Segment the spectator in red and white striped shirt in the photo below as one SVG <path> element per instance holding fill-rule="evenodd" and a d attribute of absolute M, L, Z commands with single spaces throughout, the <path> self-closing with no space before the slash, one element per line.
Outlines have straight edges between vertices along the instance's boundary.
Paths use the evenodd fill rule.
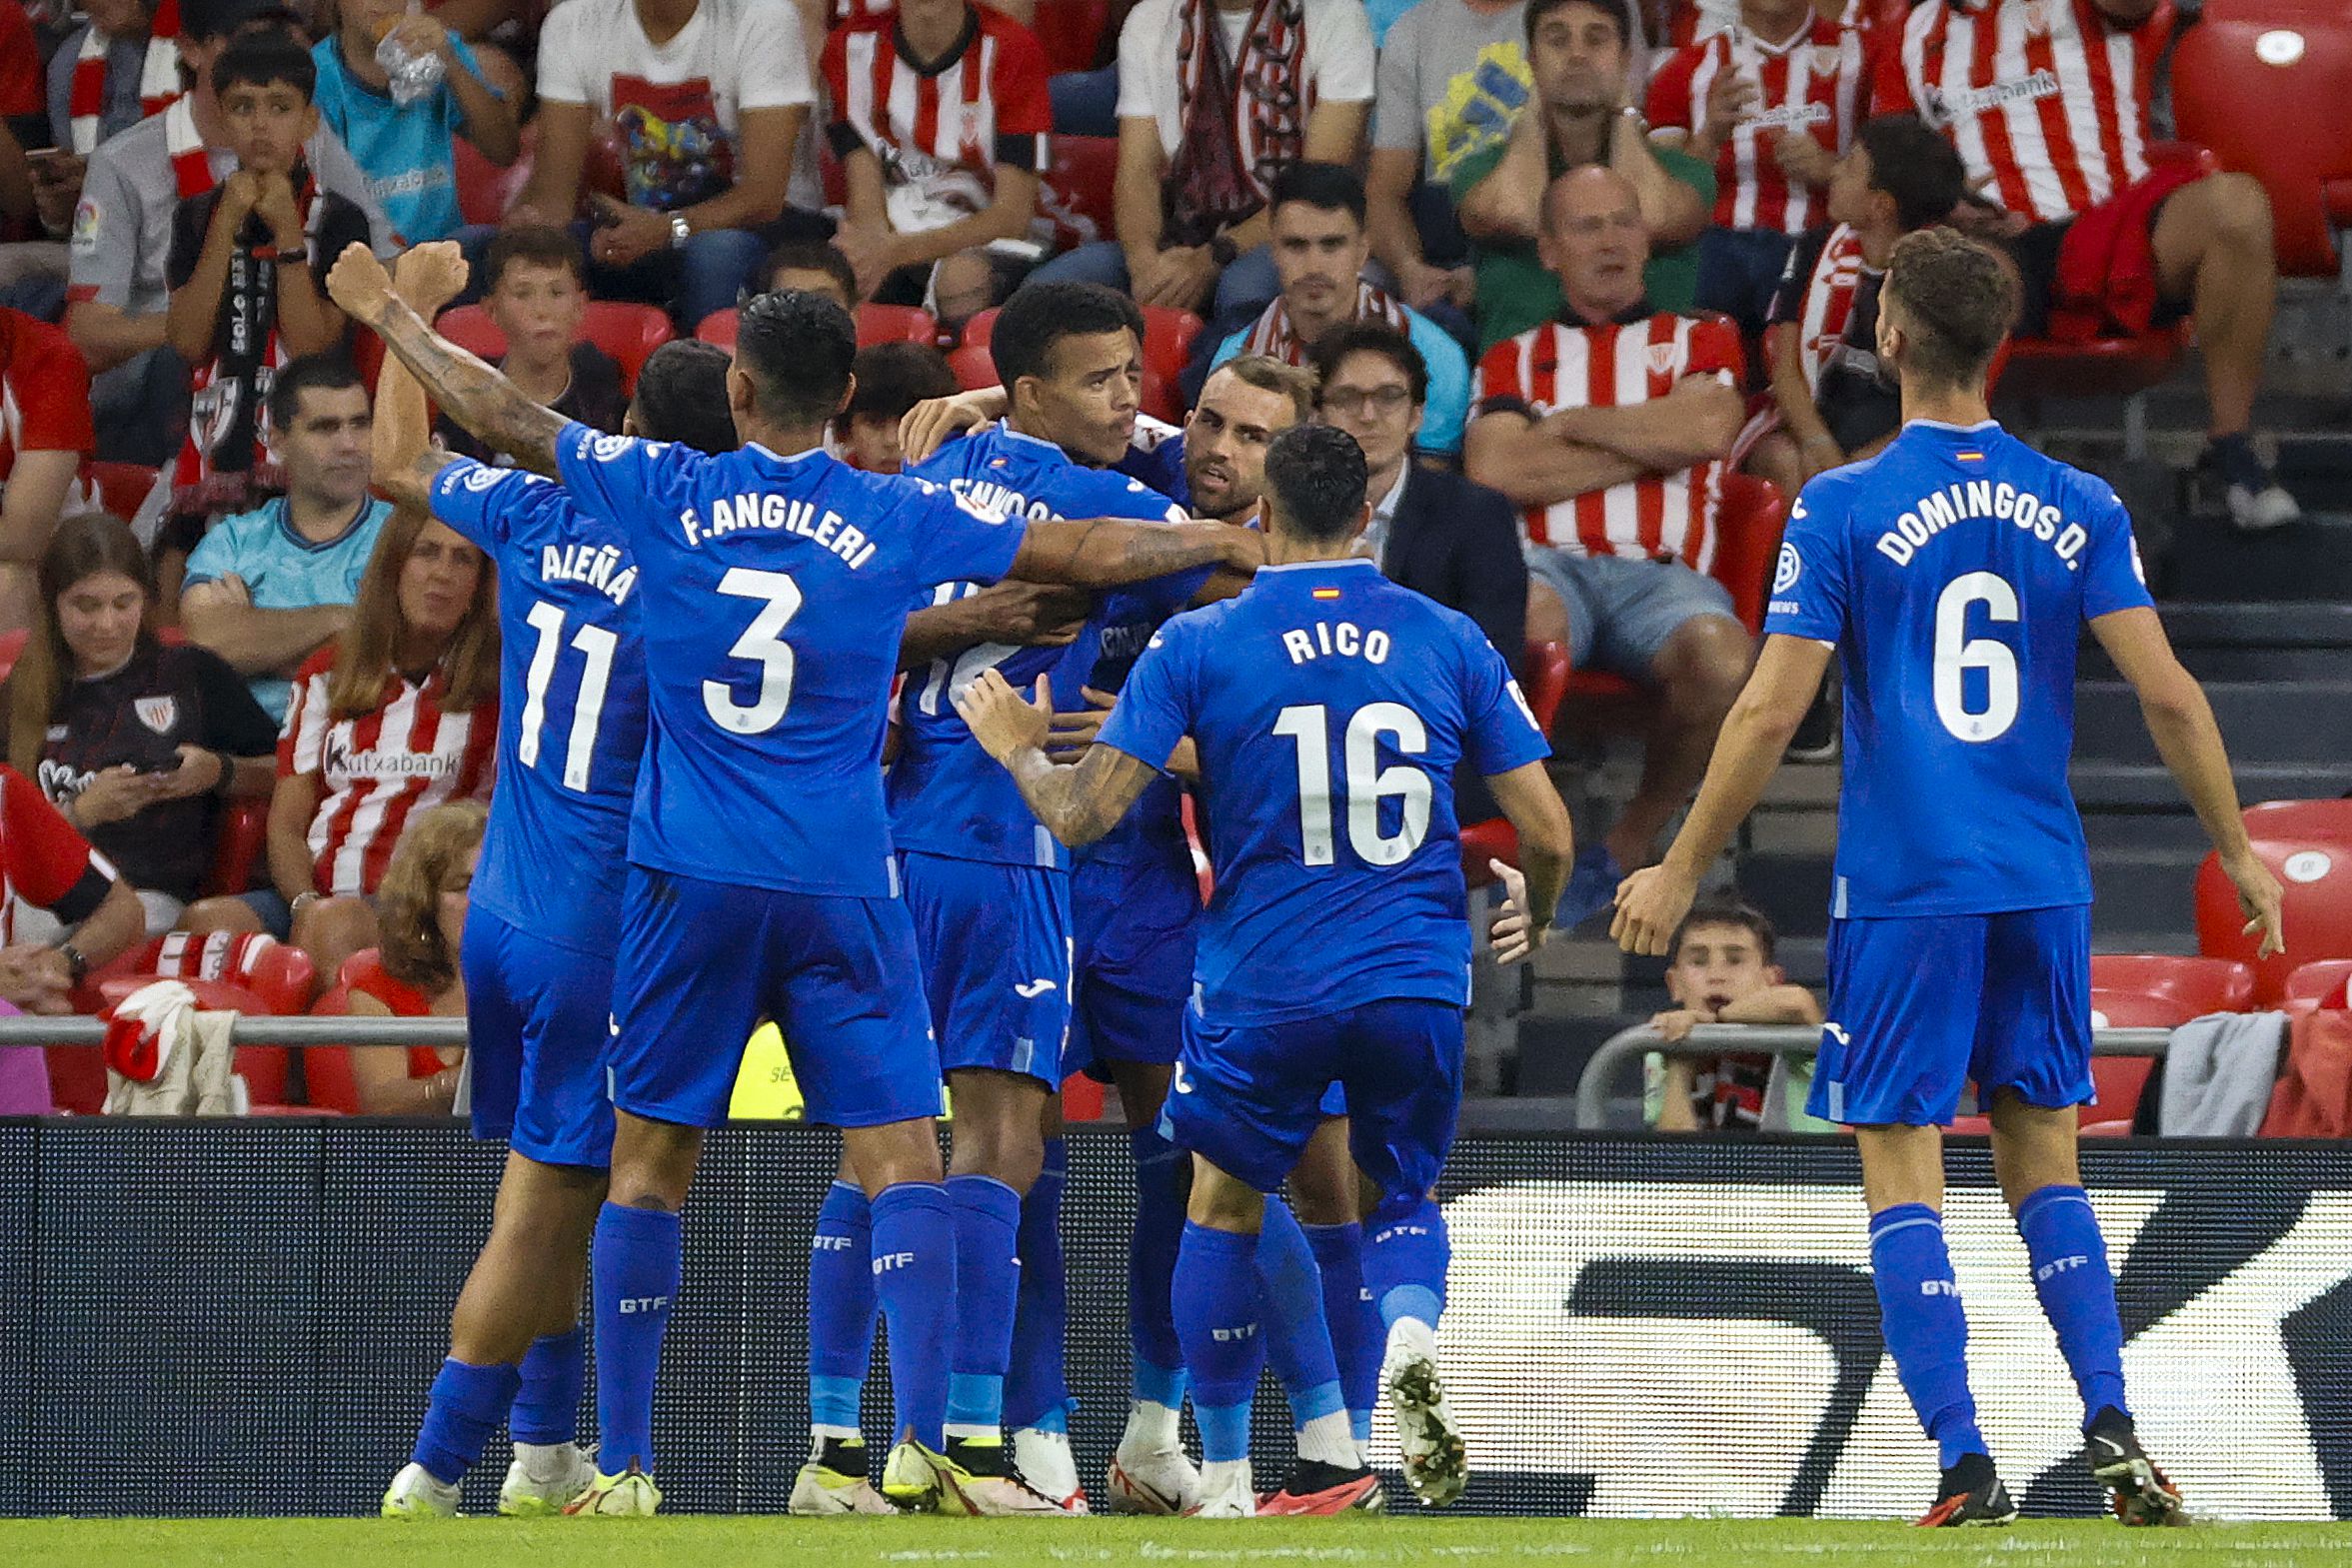
<path fill-rule="evenodd" d="M 1697 305 L 1733 315 L 1748 332 L 1758 331 L 1795 237 L 1820 220 L 1834 163 L 1850 144 L 1866 95 L 1866 53 L 1861 32 L 1819 19 L 1808 0 L 1741 0 L 1738 25 L 1682 48 L 1668 59 L 1650 85 L 1647 112 L 1654 138 L 1713 164 L 1718 188 L 1711 228 L 1700 238 Z"/>
<path fill-rule="evenodd" d="M 1563 317 L 1492 346 L 1477 368 L 1465 451 L 1467 475 L 1520 506 L 1530 574 L 1528 637 L 1567 644 L 1576 667 L 1601 669 L 1655 690 L 1659 707 L 1639 787 L 1604 840 L 1584 847 L 1557 916 L 1564 929 L 1604 907 L 1625 870 L 1650 862 L 1657 837 L 1697 784 L 1720 724 L 1746 676 L 1752 647 L 1725 588 L 1710 577 L 1722 472 L 1742 420 L 1738 332 L 1726 323 L 1651 311 L 1642 291 L 1649 241 L 1633 185 L 1614 171 L 1594 164 L 1561 176 L 1544 195 L 1542 251 L 1561 282 Z"/>
<path fill-rule="evenodd" d="M 1053 121 L 1046 58 L 1034 34 L 999 12 L 961 0 L 903 0 L 895 9 L 836 28 L 826 44 L 823 66 L 834 119 L 828 137 L 843 165 L 848 188 L 847 219 L 834 241 L 851 259 L 862 295 L 887 304 L 925 305 L 935 267 L 970 251 L 984 257 L 992 243 L 1026 241 L 1038 214 L 1039 178 Z M 1010 256 L 997 265 L 1001 295 L 1022 267 Z"/>
<path fill-rule="evenodd" d="M 499 643 L 492 578 L 477 548 L 424 514 L 403 508 L 386 524 L 362 583 L 350 630 L 301 667 L 279 746 L 279 775 L 267 824 L 270 887 L 192 904 L 181 925 L 190 931 L 265 930 L 308 951 L 321 974 L 332 975 L 348 955 L 378 941 L 373 897 L 410 817 L 451 799 L 487 799 L 493 783 Z"/>
<path fill-rule="evenodd" d="M 92 450 L 94 439 L 87 369 L 66 333 L 15 310 L 0 308 L 0 630 L 31 626 L 36 618 L 35 568 L 74 489 L 82 461 Z"/>
<path fill-rule="evenodd" d="M 2019 338 L 2133 336 L 2189 315 L 2203 360 L 2209 406 L 2209 443 L 2199 465 L 2238 528 L 2259 531 L 2295 520 L 2300 510 L 2253 449 L 2249 430 L 2277 294 L 2275 244 L 2269 201 L 2260 183 L 2243 173 L 2210 173 L 2193 157 L 2165 158 L 2155 147 L 2149 114 L 2157 66 L 2174 30 L 2155 0 L 1985 0 L 1975 5 L 1922 4 L 1876 62 L 1875 111 L 1913 110 L 1955 141 L 1973 186 L 1984 193 L 1992 231 L 2011 242 L 2025 283 Z"/>

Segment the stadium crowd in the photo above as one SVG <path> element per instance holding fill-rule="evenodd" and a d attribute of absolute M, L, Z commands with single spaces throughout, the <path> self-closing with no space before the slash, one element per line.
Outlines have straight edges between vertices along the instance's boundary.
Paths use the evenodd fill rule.
<path fill-rule="evenodd" d="M 458 241 L 473 279 L 442 325 L 565 416 L 616 432 L 629 401 L 685 395 L 641 372 L 672 336 L 731 344 L 740 302 L 770 288 L 822 292 L 859 314 L 858 392 L 833 439 L 855 466 L 889 473 L 1005 409 L 988 349 L 996 312 L 1024 286 L 1090 280 L 1130 291 L 1147 316 L 1145 416 L 1121 465 L 1203 515 L 1239 521 L 1258 507 L 1265 444 L 1293 423 L 1337 425 L 1365 452 L 1371 521 L 1359 546 L 1394 579 L 1464 612 L 1510 657 L 1543 643 L 1640 694 L 1647 748 L 1639 789 L 1577 860 L 1560 924 L 1599 909 L 1687 802 L 1750 664 L 1783 500 L 1812 476 L 1878 451 L 1899 423 L 1873 347 L 1881 269 L 1903 233 L 1944 222 L 2004 241 L 2023 276 L 2027 334 L 2072 342 L 2191 326 L 2202 349 L 2210 435 L 2197 475 L 2236 528 L 2275 528 L 2298 511 L 2257 454 L 2250 425 L 2276 286 L 2264 187 L 2158 142 L 2150 111 L 2174 16 L 2162 0 L 1718 0 L 1638 7 L 1614 0 L 1141 0 L 1123 9 L 1045 0 L 310 0 L 0 1 L 0 628 L 9 660 L 8 931 L 0 1000 L 39 1013 L 91 1006 L 88 977 L 158 939 L 271 934 L 309 957 L 295 1008 L 322 991 L 365 1011 L 457 1011 L 439 897 L 464 886 L 466 815 L 493 788 L 498 629 L 492 576 L 467 541 L 370 493 L 372 336 L 352 330 L 324 283 L 342 249 Z M 1810 998 L 1767 981 L 1771 933 L 1726 912 L 1710 946 L 1744 953 L 1738 1001 L 1775 1020 L 1818 1017 Z M 450 1063 L 419 1051 L 404 1072 L 358 1071 L 355 1108 L 416 1109 L 451 1087 Z"/>

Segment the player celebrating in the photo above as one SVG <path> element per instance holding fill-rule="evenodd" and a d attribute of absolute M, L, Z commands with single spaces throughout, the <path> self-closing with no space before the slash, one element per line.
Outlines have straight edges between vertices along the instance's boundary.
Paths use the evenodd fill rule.
<path fill-rule="evenodd" d="M 462 1477 L 499 1423 L 510 1424 L 516 1452 L 498 1501 L 504 1515 L 554 1514 L 589 1485 L 588 1458 L 573 1442 L 586 1361 L 577 1312 L 610 1154 L 614 1124 L 603 1077 L 630 800 L 646 732 L 645 684 L 631 556 L 623 531 L 579 512 L 561 486 L 429 450 L 426 394 L 395 358 L 387 356 L 379 385 L 375 438 L 377 484 L 404 506 L 428 511 L 483 549 L 499 575 L 503 643 L 501 777 L 476 877 L 463 946 L 477 1137 L 507 1137 L 511 1149 L 489 1237 L 452 1315 L 451 1343 L 410 1463 L 394 1478 L 381 1507 L 387 1517 L 454 1514 Z M 705 344 L 666 344 L 643 369 L 624 429 L 716 454 L 735 446 L 725 395 L 726 354 Z M 419 246 L 399 260 L 400 296 L 427 319 L 464 289 L 467 267 L 456 244 Z"/>
<path fill-rule="evenodd" d="M 617 1114 L 611 1191 L 597 1222 L 592 1255 L 602 1443 L 598 1475 L 574 1511 L 642 1514 L 654 1511 L 652 1396 L 662 1337 L 681 1288 L 680 1212 L 706 1127 L 723 1121 L 742 1043 L 764 1016 L 783 1028 L 812 1117 L 837 1125 L 871 1204 L 876 1289 L 889 1330 L 901 1439 L 885 1468 L 884 1491 L 909 1506 L 969 1511 L 962 1473 L 942 1452 L 956 1277 L 953 1224 L 933 1127 L 940 1105 L 938 1062 L 915 987 L 914 929 L 897 891 L 879 763 L 891 682 L 908 607 L 938 583 L 1022 576 L 1103 588 L 1208 564 L 1254 565 L 1256 541 L 1224 528 L 1013 521 L 933 485 L 850 470 L 823 452 L 824 431 L 851 394 L 856 329 L 840 306 L 808 294 L 765 295 L 746 307 L 726 390 L 744 450 L 718 458 L 563 423 L 393 299 L 381 266 L 354 246 L 329 278 L 339 304 L 375 329 L 457 421 L 535 472 L 560 475 L 581 509 L 624 528 L 638 567 L 648 680 L 649 744 L 632 819 L 615 989 L 611 1087 Z"/>
<path fill-rule="evenodd" d="M 2015 317 L 2019 284 L 2004 258 L 1940 228 L 1905 236 L 1893 250 L 1877 325 L 1877 352 L 1899 375 L 1904 429 L 1880 457 L 1812 479 L 1794 509 L 1776 574 L 1763 655 L 1721 734 L 1701 792 L 1665 860 L 1623 881 L 1613 930 L 1627 951 L 1662 954 L 1706 866 L 1756 803 L 1836 650 L 1845 666 L 1846 740 L 1830 952 L 1830 1003 L 1808 1111 L 1856 1128 L 1884 1338 L 1944 1471 L 1926 1526 L 2009 1523 L 2018 1513 L 1979 1433 L 1965 1371 L 1965 1319 L 1943 1235 L 1941 1137 L 1968 1078 L 1990 1102 L 1994 1167 L 2031 1259 L 2038 1295 L 2082 1396 L 2088 1462 L 2126 1525 L 2179 1523 L 2182 1499 L 2135 1439 L 2121 1372 L 2122 1333 L 2105 1247 L 2077 1170 L 2075 1106 L 2089 1100 L 2089 866 L 2067 780 L 2079 627 L 2088 627 L 2137 695 L 2158 749 L 2211 837 L 2264 952 L 2282 949 L 2279 886 L 2249 849 L 2222 741 L 2202 692 L 2175 660 L 2140 574 L 2128 515 L 2106 484 L 2036 453 L 1990 421 L 1986 371 Z"/>
<path fill-rule="evenodd" d="M 1277 436 L 1265 458 L 1269 569 L 1238 599 L 1170 621 L 1138 663 L 1099 743 L 1075 766 L 1055 766 L 1042 751 L 1052 718 L 1046 693 L 1034 708 L 991 672 L 958 705 L 989 752 L 1010 770 L 1038 818 L 1069 844 L 1107 832 L 1186 739 L 1195 747 L 1218 878 L 1199 944 L 1196 994 L 1164 1123 L 1195 1161 L 1176 1282 L 1176 1316 L 1205 1455 L 1198 1515 L 1236 1518 L 1256 1512 L 1247 1451 L 1250 1400 L 1264 1357 L 1254 1269 L 1261 1196 L 1281 1183 L 1319 1122 L 1324 1090 L 1344 1083 L 1356 1162 L 1381 1194 L 1364 1266 L 1389 1331 L 1383 1379 L 1395 1411 L 1408 1481 L 1432 1505 L 1460 1495 L 1466 1462 L 1437 1378 L 1435 1333 L 1446 1263 L 1444 1222 L 1430 1194 L 1450 1142 L 1459 1095 L 1469 936 L 1450 780 L 1466 753 L 1518 830 L 1538 908 L 1555 903 L 1573 852 L 1568 817 L 1541 765 L 1548 751 L 1503 662 L 1468 619 L 1388 583 L 1350 548 L 1365 515 L 1363 455 L 1343 432 L 1307 426 Z"/>

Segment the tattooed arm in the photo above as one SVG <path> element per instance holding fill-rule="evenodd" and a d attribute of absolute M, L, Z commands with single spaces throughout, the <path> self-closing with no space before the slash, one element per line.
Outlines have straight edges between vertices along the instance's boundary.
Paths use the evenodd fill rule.
<path fill-rule="evenodd" d="M 1091 746 L 1078 764 L 1063 767 L 1049 762 L 1043 750 L 1052 721 L 1052 697 L 1047 681 L 1041 677 L 1035 705 L 1026 701 L 992 668 L 954 697 L 955 705 L 984 747 L 1013 776 L 1033 813 L 1061 842 L 1076 847 L 1103 837 L 1126 815 L 1159 771 L 1112 746 Z"/>
<path fill-rule="evenodd" d="M 396 505 L 429 513 L 431 485 L 452 459 L 432 446 L 428 401 L 424 390 L 396 356 L 387 354 L 378 377 L 373 434 L 373 478 L 376 488 Z M 464 259 L 454 242 L 415 247 L 397 262 L 395 284 L 404 302 L 428 316 L 462 292 L 467 277 Z"/>
<path fill-rule="evenodd" d="M 331 296 L 355 320 L 370 326 L 451 417 L 493 449 L 511 454 L 522 468 L 550 477 L 559 477 L 555 444 L 567 421 L 529 398 L 494 368 L 436 334 L 428 323 L 395 296 L 383 266 L 364 246 L 354 245 L 338 260 L 327 279 Z"/>
<path fill-rule="evenodd" d="M 1090 588 L 1116 587 L 1208 566 L 1220 566 L 1246 576 L 1264 563 L 1264 536 L 1254 531 L 1212 523 L 1169 524 L 1098 520 L 1035 520 L 1028 523 L 1023 544 L 1007 576 L 1034 582 L 1060 583 Z"/>

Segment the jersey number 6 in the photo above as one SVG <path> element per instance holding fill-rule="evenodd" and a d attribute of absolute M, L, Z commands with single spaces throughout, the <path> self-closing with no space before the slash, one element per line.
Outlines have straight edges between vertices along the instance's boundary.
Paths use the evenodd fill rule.
<path fill-rule="evenodd" d="M 2020 619 L 2016 592 L 2006 580 L 1990 572 L 1973 572 L 1954 579 L 1943 591 L 1936 602 L 1932 681 L 1933 700 L 1938 719 L 1952 736 L 1966 743 L 1988 742 L 2008 732 L 2019 711 L 2019 680 L 2016 656 L 2006 644 L 1989 638 L 1970 640 L 1966 635 L 1970 607 L 1982 604 L 1991 623 L 2012 625 Z M 1972 668 L 1985 672 L 1985 707 L 1971 712 L 1964 698 L 1964 674 Z"/>
<path fill-rule="evenodd" d="M 762 601 L 763 607 L 728 653 L 731 658 L 753 661 L 762 667 L 759 699 L 748 706 L 736 701 L 729 683 L 707 679 L 701 688 L 706 711 L 715 724 L 735 734 L 749 736 L 764 734 L 782 722 L 791 701 L 796 666 L 794 650 L 782 641 L 783 630 L 803 604 L 803 595 L 791 577 L 782 573 L 738 567 L 728 570 L 716 586 L 720 594 Z"/>
<path fill-rule="evenodd" d="M 1383 769 L 1378 766 L 1378 737 L 1391 736 L 1396 751 L 1415 756 L 1427 750 L 1426 730 L 1418 716 L 1400 704 L 1382 702 L 1365 705 L 1349 719 L 1343 740 L 1348 841 L 1357 858 L 1380 867 L 1404 861 L 1426 836 L 1432 796 L 1431 781 L 1420 769 L 1401 764 Z M 1292 738 L 1296 748 L 1303 863 L 1312 866 L 1334 863 L 1333 813 L 1328 737 L 1328 710 L 1322 705 L 1293 705 L 1280 710 L 1271 733 Z M 1391 796 L 1399 802 L 1401 820 L 1395 834 L 1380 832 L 1380 801 Z"/>

